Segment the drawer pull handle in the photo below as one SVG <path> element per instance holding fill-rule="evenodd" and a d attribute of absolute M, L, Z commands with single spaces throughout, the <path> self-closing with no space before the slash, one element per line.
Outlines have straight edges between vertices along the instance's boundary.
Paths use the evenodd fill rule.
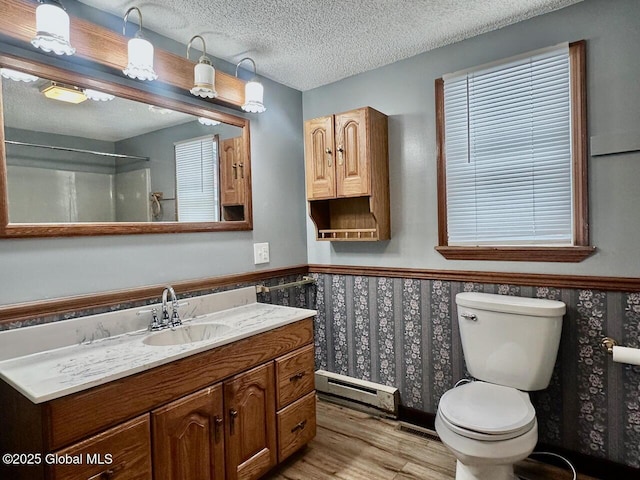
<path fill-rule="evenodd" d="M 305 428 L 307 421 L 308 420 L 303 420 L 297 424 L 291 429 L 291 433 L 293 433 L 299 430 L 303 430 Z"/>
<path fill-rule="evenodd" d="M 305 372 L 300 372 L 290 377 L 290 382 L 294 382 L 301 379 L 305 374 Z"/>
<path fill-rule="evenodd" d="M 234 429 L 235 419 L 238 415 L 238 414 L 237 410 L 233 409 L 230 409 L 229 413 L 230 417 L 230 434 L 233 435 L 234 433 Z"/>

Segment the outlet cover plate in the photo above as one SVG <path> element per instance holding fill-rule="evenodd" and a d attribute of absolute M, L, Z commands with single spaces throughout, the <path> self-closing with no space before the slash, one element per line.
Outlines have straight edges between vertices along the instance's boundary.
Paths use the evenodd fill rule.
<path fill-rule="evenodd" d="M 254 264 L 258 265 L 259 264 L 269 263 L 270 259 L 269 258 L 269 245 L 268 241 L 263 243 L 254 243 Z"/>

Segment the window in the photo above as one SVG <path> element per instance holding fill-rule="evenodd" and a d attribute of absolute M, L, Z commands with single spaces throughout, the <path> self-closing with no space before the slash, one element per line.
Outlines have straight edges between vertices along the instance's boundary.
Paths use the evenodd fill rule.
<path fill-rule="evenodd" d="M 212 222 L 220 220 L 219 207 L 218 178 L 218 146 L 217 137 L 208 136 L 175 143 L 177 220 L 184 222 Z"/>
<path fill-rule="evenodd" d="M 439 246 L 435 248 L 447 258 L 455 259 L 546 261 L 581 261 L 595 250 L 588 246 L 586 172 L 585 43 L 578 43 L 546 49 L 471 70 L 448 75 L 436 81 L 438 161 Z"/>

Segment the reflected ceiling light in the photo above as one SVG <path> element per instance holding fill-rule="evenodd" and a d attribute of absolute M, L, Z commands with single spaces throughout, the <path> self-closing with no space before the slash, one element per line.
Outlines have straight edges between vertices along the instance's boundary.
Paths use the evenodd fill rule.
<path fill-rule="evenodd" d="M 198 120 L 200 124 L 207 126 L 215 126 L 220 124 L 222 122 L 211 119 L 204 117 L 199 117 Z"/>
<path fill-rule="evenodd" d="M 36 9 L 36 36 L 31 40 L 31 44 L 35 47 L 47 52 L 52 52 L 58 55 L 73 55 L 76 50 L 70 45 L 70 19 L 62 4 L 59 0 L 47 0 L 52 4 L 46 4 L 44 0 L 38 0 L 40 4 Z"/>
<path fill-rule="evenodd" d="M 204 38 L 199 35 L 195 35 L 190 40 L 187 46 L 187 59 L 189 59 L 189 53 L 192 42 L 196 39 L 200 39 L 203 46 L 203 54 L 199 59 L 194 69 L 194 85 L 190 92 L 191 94 L 205 98 L 213 98 L 217 96 L 217 93 L 215 89 L 215 70 L 210 60 L 206 55 L 206 44 Z"/>
<path fill-rule="evenodd" d="M 124 16 L 123 35 L 126 35 L 126 26 L 129 14 L 134 10 L 138 13 L 139 19 L 139 28 L 134 37 L 128 41 L 128 62 L 127 66 L 123 71 L 124 74 L 131 78 L 142 80 L 154 80 L 158 78 L 153 68 L 154 49 L 152 44 L 142 36 L 142 15 L 140 10 L 136 7 L 130 7 Z"/>
<path fill-rule="evenodd" d="M 89 100 L 100 101 L 109 101 L 114 100 L 115 96 L 110 94 L 95 90 L 91 89 L 84 89 L 84 93 Z"/>
<path fill-rule="evenodd" d="M 53 81 L 40 88 L 40 92 L 44 94 L 46 98 L 74 104 L 77 104 L 87 100 L 86 96 L 82 90 L 75 86 L 62 84 Z"/>
<path fill-rule="evenodd" d="M 263 85 L 257 81 L 256 65 L 253 59 L 246 57 L 241 59 L 236 66 L 235 76 L 238 77 L 238 70 L 241 63 L 245 61 L 249 61 L 253 64 L 254 76 L 245 86 L 245 103 L 240 107 L 245 111 L 252 113 L 263 113 L 266 109 L 263 103 L 263 91 L 264 93 Z"/>
<path fill-rule="evenodd" d="M 4 78 L 10 79 L 16 81 L 20 81 L 28 83 L 38 80 L 38 77 L 30 74 L 25 73 L 11 69 L 5 68 L 0 68 L 0 75 Z"/>

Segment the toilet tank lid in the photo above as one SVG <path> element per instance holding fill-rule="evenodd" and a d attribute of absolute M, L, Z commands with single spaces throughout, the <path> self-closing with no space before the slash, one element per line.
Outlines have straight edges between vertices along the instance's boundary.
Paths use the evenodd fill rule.
<path fill-rule="evenodd" d="M 525 315 L 551 317 L 564 315 L 566 311 L 566 306 L 563 302 L 554 300 L 482 293 L 476 292 L 461 292 L 456 295 L 456 301 L 457 305 L 466 307 L 499 312 L 510 313 Z"/>

